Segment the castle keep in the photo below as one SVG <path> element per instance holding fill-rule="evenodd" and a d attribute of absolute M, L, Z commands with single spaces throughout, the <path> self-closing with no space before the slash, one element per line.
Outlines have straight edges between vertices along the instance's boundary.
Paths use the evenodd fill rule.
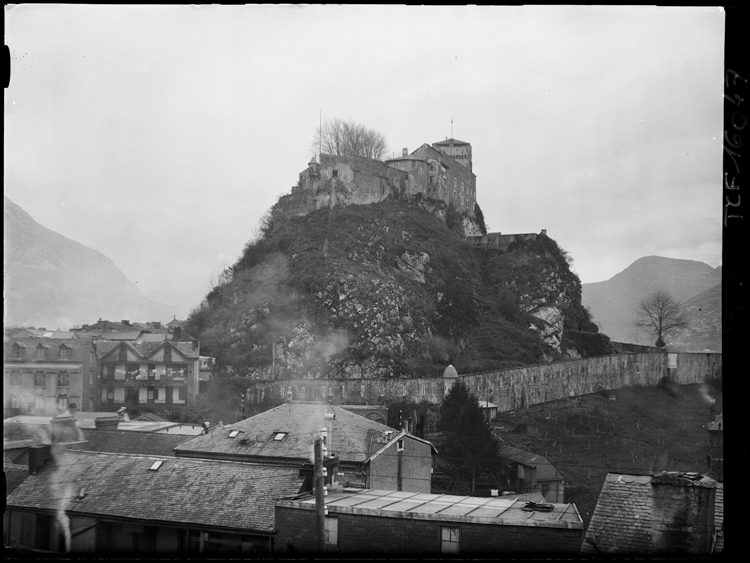
<path fill-rule="evenodd" d="M 458 211 L 474 219 L 476 199 L 476 177 L 472 171 L 471 144 L 454 139 L 448 139 L 430 145 L 424 144 L 410 154 L 404 148 L 401 156 L 384 162 L 361 157 L 320 154 L 318 161 L 314 158 L 299 176 L 299 183 L 293 187 L 291 197 L 299 201 L 292 213 L 296 215 L 307 213 L 315 209 L 338 204 L 364 204 L 380 202 L 389 197 L 400 197 L 421 194 L 432 199 L 441 200 Z"/>

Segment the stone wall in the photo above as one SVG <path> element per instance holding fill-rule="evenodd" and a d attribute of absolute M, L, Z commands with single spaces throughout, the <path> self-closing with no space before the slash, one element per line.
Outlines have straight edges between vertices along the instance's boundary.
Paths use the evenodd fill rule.
<path fill-rule="evenodd" d="M 473 393 L 498 405 L 499 413 L 569 397 L 632 386 L 656 386 L 662 377 L 669 376 L 678 384 L 702 383 L 722 377 L 722 355 L 717 353 L 687 353 L 665 354 L 652 353 L 648 354 L 622 354 L 564 361 L 526 367 L 459 376 Z M 337 404 L 364 405 L 382 404 L 407 399 L 417 403 L 423 401 L 440 404 L 453 379 L 433 378 L 362 379 L 257 381 L 247 391 L 247 403 L 261 409 L 281 404 L 290 390 L 295 400 L 329 400 Z"/>
<path fill-rule="evenodd" d="M 483 236 L 477 236 L 467 237 L 467 241 L 471 243 L 476 248 L 506 252 L 512 243 L 518 241 L 536 240 L 539 235 L 536 233 L 510 234 L 504 235 L 500 233 L 488 233 Z"/>

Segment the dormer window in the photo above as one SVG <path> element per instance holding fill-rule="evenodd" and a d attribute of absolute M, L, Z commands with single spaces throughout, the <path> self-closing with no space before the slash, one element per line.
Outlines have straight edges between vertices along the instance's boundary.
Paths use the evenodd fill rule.
<path fill-rule="evenodd" d="M 36 356 L 35 356 L 37 360 L 42 360 L 46 359 L 46 348 L 43 344 L 39 344 L 36 348 Z"/>
<path fill-rule="evenodd" d="M 64 344 L 59 347 L 59 359 L 62 360 L 69 360 L 71 356 L 71 348 L 70 348 Z"/>
<path fill-rule="evenodd" d="M 25 348 L 17 343 L 14 343 L 12 349 L 12 358 L 15 359 L 22 359 L 22 351 Z"/>

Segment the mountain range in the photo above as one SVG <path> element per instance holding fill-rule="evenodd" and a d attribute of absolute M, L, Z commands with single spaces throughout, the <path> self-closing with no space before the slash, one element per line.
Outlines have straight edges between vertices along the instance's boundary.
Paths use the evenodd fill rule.
<path fill-rule="evenodd" d="M 20 207 L 4 196 L 4 325 L 29 326 L 65 329 L 78 325 L 94 323 L 100 318 L 115 320 L 125 319 L 139 321 L 169 321 L 174 317 L 172 308 L 147 298 L 108 257 L 97 251 L 74 241 L 39 224 Z"/>
<path fill-rule="evenodd" d="M 681 349 L 701 350 L 706 349 L 721 350 L 721 266 L 714 268 L 703 262 L 654 256 L 639 258 L 624 270 L 606 281 L 582 284 L 582 304 L 589 308 L 594 320 L 603 332 L 615 341 L 651 345 L 653 338 L 641 330 L 635 328 L 633 323 L 640 301 L 658 290 L 665 290 L 681 303 L 690 323 L 686 330 L 672 336 L 668 342 Z"/>

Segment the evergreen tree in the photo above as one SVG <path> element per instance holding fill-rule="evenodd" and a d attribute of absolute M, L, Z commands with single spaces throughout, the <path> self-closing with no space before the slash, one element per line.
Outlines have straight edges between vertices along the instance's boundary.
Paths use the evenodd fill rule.
<path fill-rule="evenodd" d="M 504 473 L 505 464 L 499 452 L 499 444 L 494 436 L 475 395 L 460 381 L 456 381 L 442 401 L 438 426 L 444 437 L 440 447 L 440 457 L 453 471 L 454 475 L 458 477 L 471 478 L 471 494 L 475 492 L 477 476 L 483 473 L 489 473 L 497 476 Z"/>

